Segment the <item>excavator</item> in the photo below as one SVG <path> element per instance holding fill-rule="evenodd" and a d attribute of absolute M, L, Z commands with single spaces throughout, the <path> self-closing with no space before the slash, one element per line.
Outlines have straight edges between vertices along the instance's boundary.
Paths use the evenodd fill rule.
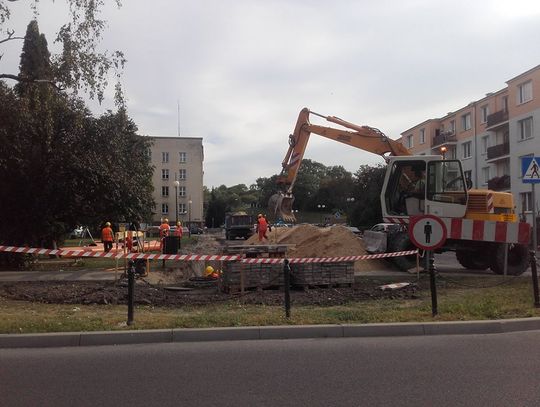
<path fill-rule="evenodd" d="M 316 134 L 347 145 L 382 156 L 387 164 L 386 172 L 380 198 L 384 222 L 398 224 L 400 228 L 393 228 L 391 232 L 365 232 L 364 237 L 368 251 L 374 253 L 407 251 L 415 248 L 408 236 L 407 226 L 411 217 L 426 214 L 436 215 L 444 221 L 448 233 L 445 245 L 436 251 L 454 251 L 460 264 L 467 269 L 490 269 L 497 274 L 519 275 L 527 269 L 529 264 L 527 247 L 530 236 L 530 224 L 518 222 L 512 194 L 484 189 L 471 189 L 471 181 L 465 178 L 460 160 L 447 160 L 439 155 L 411 155 L 410 151 L 401 143 L 391 139 L 374 127 L 357 125 L 333 116 L 325 116 L 305 108 L 300 111 L 293 133 L 289 137 L 289 146 L 282 164 L 282 170 L 276 180 L 278 192 L 269 198 L 270 214 L 287 222 L 296 222 L 292 207 L 294 199 L 293 188 L 311 133 Z M 404 271 L 416 265 L 416 256 L 394 257 L 395 264 Z M 346 129 L 310 124 L 310 115 L 317 116 Z"/>

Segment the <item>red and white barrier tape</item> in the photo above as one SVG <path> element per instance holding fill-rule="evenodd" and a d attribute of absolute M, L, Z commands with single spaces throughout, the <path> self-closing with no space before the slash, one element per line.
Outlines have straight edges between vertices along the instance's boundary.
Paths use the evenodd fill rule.
<path fill-rule="evenodd" d="M 87 250 L 47 249 L 4 246 L 0 246 L 0 252 L 43 255 L 56 255 L 66 257 L 108 258 L 121 259 L 121 258 L 136 259 L 163 260 L 188 261 L 238 261 L 249 264 L 274 264 L 283 262 L 284 258 L 244 258 L 240 255 L 186 255 L 160 254 L 99 252 Z M 419 250 L 405 251 L 368 255 L 333 257 L 311 258 L 293 258 L 289 259 L 289 263 L 318 263 L 341 262 L 347 262 L 405 256 L 417 254 Z"/>

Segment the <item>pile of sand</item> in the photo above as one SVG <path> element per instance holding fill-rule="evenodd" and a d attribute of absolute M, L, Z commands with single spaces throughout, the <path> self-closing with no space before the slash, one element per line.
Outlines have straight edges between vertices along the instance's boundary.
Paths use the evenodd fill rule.
<path fill-rule="evenodd" d="M 310 225 L 301 225 L 291 228 L 273 228 L 272 232 L 268 232 L 268 241 L 259 242 L 257 234 L 251 237 L 245 243 L 249 245 L 264 244 L 284 244 L 293 245 L 287 249 L 287 256 L 291 258 L 310 257 L 329 257 L 362 255 L 367 254 L 364 243 L 359 237 L 355 235 L 348 229 L 342 226 L 334 226 L 325 228 L 321 228 Z M 362 260 L 355 262 L 355 271 L 362 271 L 379 270 L 388 268 L 388 264 L 380 260 Z"/>

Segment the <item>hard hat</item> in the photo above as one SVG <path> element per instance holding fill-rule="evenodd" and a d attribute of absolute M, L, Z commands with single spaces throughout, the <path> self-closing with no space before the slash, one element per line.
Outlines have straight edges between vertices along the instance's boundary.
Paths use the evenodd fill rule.
<path fill-rule="evenodd" d="M 181 226 L 182 225 L 181 221 L 178 221 L 177 224 L 177 226 Z"/>
<path fill-rule="evenodd" d="M 168 223 L 169 221 L 166 217 L 163 221 L 164 223 Z"/>
<path fill-rule="evenodd" d="M 207 276 L 212 274 L 213 272 L 214 274 L 214 268 L 211 266 L 207 266 L 205 270 L 205 275 Z"/>
<path fill-rule="evenodd" d="M 111 223 L 110 222 L 106 222 L 105 225 L 106 226 L 111 226 Z"/>

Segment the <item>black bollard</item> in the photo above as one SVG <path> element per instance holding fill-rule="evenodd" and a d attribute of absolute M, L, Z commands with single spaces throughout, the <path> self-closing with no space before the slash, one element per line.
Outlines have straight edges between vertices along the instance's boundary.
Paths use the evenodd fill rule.
<path fill-rule="evenodd" d="M 285 259 L 284 262 L 284 283 L 285 287 L 284 290 L 285 296 L 284 301 L 285 299 L 285 308 L 286 318 L 290 318 L 290 271 L 289 260 Z"/>
<path fill-rule="evenodd" d="M 432 308 L 432 316 L 437 316 L 438 312 L 436 284 L 435 271 L 436 271 L 434 263 L 434 256 L 433 251 L 427 251 L 429 258 L 430 285 L 431 292 Z"/>
<path fill-rule="evenodd" d="M 134 262 L 133 260 L 129 260 L 127 273 L 128 277 L 128 310 L 127 325 L 132 325 L 134 317 L 134 287 L 135 273 Z"/>
<path fill-rule="evenodd" d="M 533 288 L 534 301 L 534 305 L 536 308 L 540 308 L 539 290 L 538 283 L 538 279 L 536 259 L 536 254 L 535 250 L 531 250 L 530 253 L 530 262 L 532 278 Z"/>

